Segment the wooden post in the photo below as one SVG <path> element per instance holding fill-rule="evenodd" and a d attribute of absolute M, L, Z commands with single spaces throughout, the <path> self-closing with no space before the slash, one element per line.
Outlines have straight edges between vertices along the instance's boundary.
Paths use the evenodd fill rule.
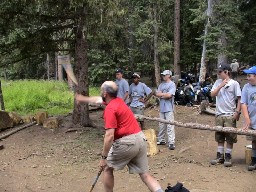
<path fill-rule="evenodd" d="M 0 98 L 1 110 L 3 110 L 4 112 L 5 109 L 3 96 L 2 92 L 1 79 L 0 80 Z"/>

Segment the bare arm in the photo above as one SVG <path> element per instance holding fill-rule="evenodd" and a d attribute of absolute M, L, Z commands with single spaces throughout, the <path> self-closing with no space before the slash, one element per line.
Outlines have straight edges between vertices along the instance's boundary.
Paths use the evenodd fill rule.
<path fill-rule="evenodd" d="M 241 97 L 239 97 L 241 96 L 237 97 L 237 101 L 238 99 L 237 103 L 237 107 L 236 112 L 234 116 L 234 120 L 235 119 L 238 121 L 240 117 L 241 111 L 241 102 L 240 104 Z"/>
<path fill-rule="evenodd" d="M 246 104 L 241 104 L 241 107 L 243 115 L 245 120 L 244 129 L 248 129 L 249 128 L 251 123 L 248 111 L 248 108 Z"/>
<path fill-rule="evenodd" d="M 127 91 L 124 96 L 123 100 L 124 100 L 125 102 L 128 97 L 129 93 Z"/>
<path fill-rule="evenodd" d="M 104 137 L 104 143 L 102 153 L 102 159 L 100 161 L 100 165 L 99 163 L 100 168 L 104 169 L 103 168 L 107 165 L 106 157 L 107 158 L 109 151 L 113 143 L 114 139 L 114 135 L 115 129 L 107 129 Z"/>
<path fill-rule="evenodd" d="M 89 103 L 102 104 L 103 102 L 102 98 L 99 96 L 87 97 L 89 96 L 84 96 L 80 94 L 76 94 L 75 97 L 77 103 Z"/>
<path fill-rule="evenodd" d="M 167 99 L 171 98 L 173 95 L 169 93 L 156 92 L 156 96 L 160 98 Z"/>
<path fill-rule="evenodd" d="M 221 84 L 215 89 L 212 91 L 211 92 L 211 97 L 213 97 L 217 96 L 221 88 L 225 86 L 226 85 L 228 81 L 226 79 L 224 80 L 223 80 Z"/>

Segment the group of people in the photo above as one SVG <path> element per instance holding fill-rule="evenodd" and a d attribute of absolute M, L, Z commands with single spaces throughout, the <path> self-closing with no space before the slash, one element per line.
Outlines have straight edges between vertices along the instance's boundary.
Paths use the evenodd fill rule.
<path fill-rule="evenodd" d="M 132 112 L 139 115 L 144 115 L 145 102 L 149 99 L 149 95 L 154 91 L 150 88 L 144 83 L 140 82 L 140 76 L 137 72 L 132 75 L 133 83 L 129 86 L 128 82 L 123 78 L 123 70 L 117 69 L 115 73 L 116 77 L 116 83 L 118 87 L 118 92 L 117 96 L 123 99 L 125 103 L 129 106 Z M 176 89 L 175 83 L 171 80 L 172 72 L 169 70 L 164 70 L 161 74 L 162 82 L 154 93 L 155 96 L 159 98 L 160 102 L 160 118 L 167 120 L 174 121 L 174 97 Z M 168 139 L 168 146 L 170 150 L 175 150 L 175 134 L 174 125 L 159 123 L 159 127 L 158 140 L 157 145 L 167 145 L 166 138 L 166 132 Z M 144 120 L 138 120 L 142 129 L 144 129 Z"/>
<path fill-rule="evenodd" d="M 244 118 L 244 129 L 256 129 L 256 66 L 255 66 L 243 71 L 247 75 L 248 83 L 244 85 L 242 91 L 239 84 L 236 80 L 232 79 L 232 66 L 227 64 L 222 64 L 218 66 L 218 73 L 219 79 L 216 80 L 212 88 L 211 92 L 211 96 L 216 98 L 216 116 L 215 120 L 216 126 L 229 127 L 236 127 L 236 123 L 239 119 L 242 111 Z M 224 164 L 225 167 L 232 167 L 232 156 L 233 144 L 237 142 L 237 134 L 233 133 L 215 132 L 215 139 L 218 144 L 217 149 L 216 159 L 210 161 L 212 165 L 220 164 Z M 255 136 L 246 137 L 252 141 L 252 152 L 251 163 L 248 167 L 248 171 L 256 170 L 256 138 Z M 225 148 L 224 143 L 226 142 L 226 150 Z"/>
<path fill-rule="evenodd" d="M 129 86 L 128 82 L 123 78 L 123 71 L 119 68 L 116 72 L 116 82 L 110 81 L 104 82 L 101 86 L 101 96 L 88 97 L 78 94 L 75 97 L 77 103 L 102 103 L 106 105 L 104 112 L 105 134 L 101 158 L 99 165 L 103 172 L 103 181 L 105 192 L 113 192 L 114 184 L 114 178 L 113 171 L 122 169 L 128 165 L 129 172 L 139 174 L 141 179 L 152 192 L 164 192 L 157 180 L 148 172 L 147 145 L 147 141 L 141 129 L 143 122 L 139 124 L 133 114 L 144 114 L 145 101 L 149 98 L 146 97 L 153 91 L 143 83 L 140 82 L 140 75 L 136 73 L 133 74 L 133 83 Z M 239 83 L 231 78 L 231 66 L 223 64 L 218 67 L 218 71 L 219 79 L 215 82 L 211 91 L 211 96 L 216 96 L 216 124 L 225 127 L 236 127 L 236 122 L 239 118 L 242 110 L 245 120 L 244 129 L 256 129 L 256 66 L 244 71 L 247 75 L 248 82 L 241 91 Z M 154 95 L 160 99 L 160 118 L 172 121 L 174 118 L 174 97 L 176 89 L 175 83 L 171 81 L 172 71 L 166 70 L 161 73 L 163 82 L 159 86 L 155 92 Z M 232 166 L 232 153 L 233 143 L 237 142 L 237 138 L 236 134 L 216 132 L 215 138 L 218 144 L 217 151 L 217 158 L 211 161 L 212 165 L 224 163 L 224 166 Z M 175 150 L 175 133 L 173 125 L 160 123 L 159 126 L 158 140 L 157 144 L 162 145 L 166 145 L 166 131 L 169 150 Z M 247 170 L 256 170 L 256 137 L 251 137 L 252 143 L 252 162 Z M 224 155 L 224 145 L 225 141 L 227 142 L 226 149 Z"/>

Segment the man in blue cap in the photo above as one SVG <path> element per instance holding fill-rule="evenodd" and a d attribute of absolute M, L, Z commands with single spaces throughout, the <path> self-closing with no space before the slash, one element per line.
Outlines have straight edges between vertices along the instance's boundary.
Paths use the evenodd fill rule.
<path fill-rule="evenodd" d="M 246 70 L 242 71 L 247 74 L 247 77 L 248 83 L 244 85 L 243 89 L 242 90 L 241 103 L 241 107 L 245 122 L 244 127 L 244 129 L 249 129 L 256 130 L 256 66 L 254 66 Z M 248 167 L 248 171 L 251 171 L 256 170 L 256 137 L 254 136 L 247 136 L 247 139 L 252 141 L 252 152 L 251 163 Z"/>

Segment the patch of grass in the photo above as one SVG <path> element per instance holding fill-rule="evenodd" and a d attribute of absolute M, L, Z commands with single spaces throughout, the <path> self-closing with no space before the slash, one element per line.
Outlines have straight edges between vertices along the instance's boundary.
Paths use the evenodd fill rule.
<path fill-rule="evenodd" d="M 2 88 L 5 105 L 6 111 L 14 111 L 22 115 L 27 114 L 33 114 L 39 111 L 47 111 L 51 115 L 61 115 L 69 113 L 73 110 L 74 102 L 74 93 L 69 90 L 67 83 L 58 81 L 31 80 L 19 80 L 17 81 L 2 81 Z M 90 96 L 100 95 L 100 89 L 93 86 L 90 90 Z"/>

